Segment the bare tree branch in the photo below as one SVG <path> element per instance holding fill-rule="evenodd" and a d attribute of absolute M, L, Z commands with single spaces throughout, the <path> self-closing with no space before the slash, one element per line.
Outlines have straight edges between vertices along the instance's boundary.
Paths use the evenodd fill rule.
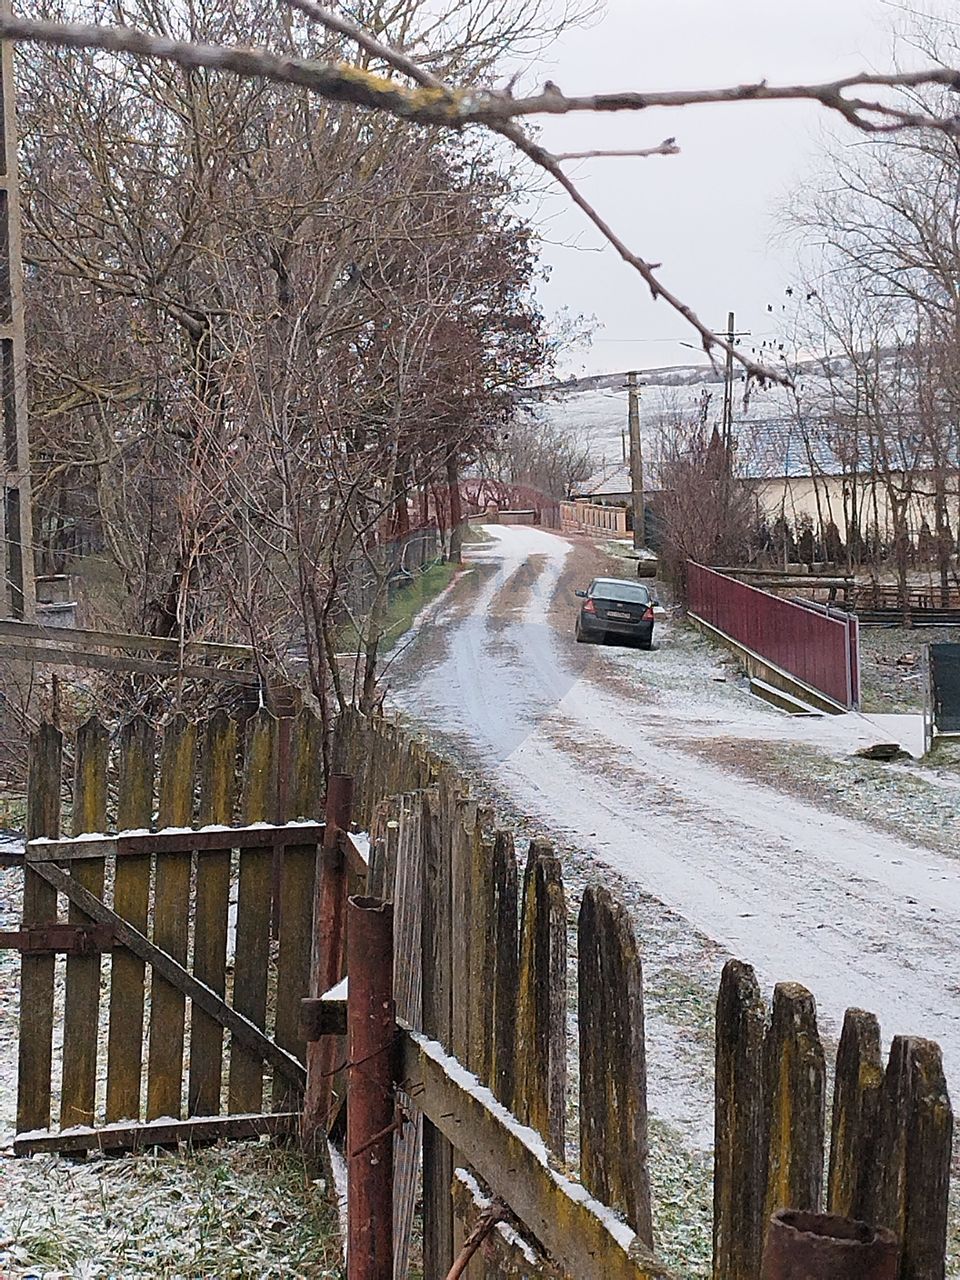
<path fill-rule="evenodd" d="M 304 87 L 326 99 L 378 110 L 412 122 L 457 128 L 480 123 L 503 136 L 540 168 L 552 176 L 626 263 L 642 275 L 654 299 L 661 298 L 699 333 L 705 351 L 728 350 L 752 377 L 783 381 L 786 376 L 751 360 L 706 327 L 688 305 L 664 286 L 656 274 L 658 268 L 632 251 L 580 192 L 561 167 L 562 161 L 611 154 L 676 154 L 672 138 L 655 148 L 627 153 L 592 152 L 553 155 L 527 136 L 516 121 L 531 115 L 564 115 L 576 112 L 640 111 L 650 108 L 756 101 L 809 100 L 840 114 L 854 127 L 869 134 L 924 127 L 960 137 L 960 115 L 941 116 L 854 95 L 866 89 L 913 89 L 934 86 L 960 91 L 960 72 L 939 66 L 908 73 L 857 75 L 822 84 L 771 86 L 765 81 L 717 89 L 637 92 L 570 97 L 549 83 L 540 94 L 516 99 L 508 92 L 451 88 L 403 54 L 312 0 L 288 0 L 296 8 L 327 29 L 354 41 L 360 48 L 415 82 L 415 88 L 351 65 L 284 56 L 262 49 L 185 43 L 132 28 L 62 24 L 0 16 L 0 36 L 77 48 L 93 48 L 171 62 L 189 68 L 207 68 Z"/>
<path fill-rule="evenodd" d="M 603 158 L 645 158 L 655 156 L 668 156 L 679 155 L 682 151 L 673 138 L 664 141 L 654 147 L 639 149 L 605 150 L 592 150 L 577 152 L 554 153 L 553 158 L 559 162 Z"/>

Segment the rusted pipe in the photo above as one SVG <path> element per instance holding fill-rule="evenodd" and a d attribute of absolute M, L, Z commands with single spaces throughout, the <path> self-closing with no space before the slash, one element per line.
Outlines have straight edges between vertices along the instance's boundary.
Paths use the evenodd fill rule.
<path fill-rule="evenodd" d="M 355 782 L 352 775 L 334 774 L 329 777 L 325 810 L 325 830 L 317 873 L 314 904 L 313 939 L 309 996 L 319 998 L 339 982 L 343 972 L 347 875 L 339 838 L 340 831 L 349 831 Z M 304 1096 L 301 1136 L 305 1152 L 309 1156 L 317 1150 L 317 1144 L 323 1140 L 340 1100 L 334 1096 L 334 1074 L 337 1063 L 343 1056 L 343 1046 L 339 1037 L 326 1036 L 322 1041 L 307 1043 L 307 1082 Z"/>
<path fill-rule="evenodd" d="M 348 1226 L 347 1280 L 389 1280 L 393 1273 L 393 1153 L 396 1107 L 394 1086 L 397 1033 L 393 996 L 393 905 L 373 898 L 351 897 L 348 906 L 348 960 L 349 986 L 347 1006 L 348 1044 L 347 1155 Z"/>
<path fill-rule="evenodd" d="M 896 1238 L 891 1231 L 852 1219 L 831 1215 L 784 1209 L 773 1214 L 769 1224 L 763 1256 L 761 1280 L 896 1280 L 898 1263 L 898 1246 Z"/>

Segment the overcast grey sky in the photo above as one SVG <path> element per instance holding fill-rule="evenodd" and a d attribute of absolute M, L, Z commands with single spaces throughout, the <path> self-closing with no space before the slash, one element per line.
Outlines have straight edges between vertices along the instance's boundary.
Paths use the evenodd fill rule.
<path fill-rule="evenodd" d="M 629 244 L 650 261 L 663 262 L 662 278 L 712 326 L 722 327 L 729 309 L 736 312 L 738 326 L 759 335 L 772 333 L 795 269 L 793 249 L 776 236 L 776 211 L 817 164 L 827 128 L 855 143 L 858 136 L 811 103 L 724 105 L 628 115 L 551 117 L 542 125 L 545 143 L 554 151 L 650 146 L 674 134 L 683 152 L 680 156 L 583 161 L 573 169 L 583 190 Z M 535 75 L 554 80 L 566 93 L 715 86 L 763 79 L 782 82 L 830 79 L 857 71 L 891 68 L 894 29 L 901 15 L 884 0 L 608 0 L 605 17 L 589 29 L 572 31 L 548 50 Z M 598 251 L 600 239 L 562 193 L 546 197 L 538 217 L 544 239 L 542 257 L 552 272 L 541 297 L 549 314 L 563 308 L 596 317 L 599 323 L 592 349 L 575 353 L 560 366 L 562 375 L 685 363 L 702 359 L 677 341 L 694 341 L 679 317 L 651 299 L 641 280 L 609 248 Z"/>

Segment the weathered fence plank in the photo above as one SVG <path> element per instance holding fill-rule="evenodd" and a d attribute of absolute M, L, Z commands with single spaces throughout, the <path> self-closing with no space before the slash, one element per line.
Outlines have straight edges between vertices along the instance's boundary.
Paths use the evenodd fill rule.
<path fill-rule="evenodd" d="M 449 1044 L 451 1032 L 451 1010 L 449 957 L 450 931 L 452 927 L 450 869 L 445 846 L 440 788 L 432 788 L 425 793 L 422 826 L 423 851 L 422 984 L 423 1031 L 430 1037 Z M 452 1200 L 453 1156 L 450 1144 L 430 1121 L 423 1120 L 423 1232 L 424 1275 L 445 1276 L 453 1263 L 453 1211 Z"/>
<path fill-rule="evenodd" d="M 566 909 L 560 864 L 549 841 L 535 840 L 531 842 L 524 878 L 516 1043 L 515 1110 L 521 1120 L 538 1130 L 555 1154 L 563 1160 L 566 1101 Z"/>
<path fill-rule="evenodd" d="M 51 1119 L 51 1083 L 55 955 L 25 955 L 21 956 L 20 1026 L 18 1081 L 17 1126 L 19 1132 L 48 1127 Z M 43 723 L 30 741 L 27 819 L 27 837 L 58 836 L 60 819 L 60 786 L 63 740 L 59 729 Z M 52 922 L 57 920 L 57 895 L 55 890 L 29 866 L 24 868 L 22 919 L 25 926 Z"/>
<path fill-rule="evenodd" d="M 225 991 L 226 955 L 230 868 L 230 850 L 206 854 L 197 864 L 193 970 L 196 977 L 222 997 Z M 233 816 L 237 746 L 237 726 L 224 710 L 219 710 L 207 722 L 202 744 L 200 810 L 200 825 L 228 824 Z M 189 1115 L 211 1116 L 220 1113 L 221 1099 L 223 1029 L 220 1023 L 194 1004 L 191 1010 L 190 1058 L 188 1092 Z"/>
<path fill-rule="evenodd" d="M 265 1029 L 266 1023 L 272 892 L 272 850 L 241 848 L 239 855 L 239 878 L 237 902 L 237 928 L 233 996 L 234 1007 L 259 1028 Z M 243 799 L 245 822 L 270 821 L 275 811 L 276 781 L 276 719 L 262 708 L 248 723 Z M 228 1103 L 230 1112 L 260 1112 L 263 1107 L 263 1065 L 260 1057 L 234 1038 L 231 1044 Z"/>
<path fill-rule="evenodd" d="M 60 1121 L 61 1127 L 93 1124 L 95 1116 L 101 965 L 100 954 L 68 956 L 66 962 L 63 1056 Z M 107 774 L 110 736 L 99 718 L 93 717 L 78 729 L 75 748 L 72 834 L 105 831 L 107 826 Z M 105 863 L 103 858 L 79 861 L 72 869 L 78 883 L 98 897 L 103 897 Z M 82 924 L 88 918 L 71 903 L 68 920 Z"/>
<path fill-rule="evenodd" d="M 514 1099 L 517 996 L 519 980 L 518 870 L 512 833 L 498 830 L 494 840 L 490 886 L 491 902 L 488 916 L 490 933 L 489 955 L 493 970 L 490 982 L 490 1013 L 491 1023 L 490 1062 L 487 1077 L 494 1094 L 507 1107 L 512 1108 Z"/>
<path fill-rule="evenodd" d="M 125 949 L 118 949 L 112 957 L 106 1107 L 106 1123 L 140 1118 L 145 968 L 143 959 Z M 152 820 L 155 752 L 155 729 L 144 717 L 136 717 L 123 727 L 120 737 L 120 769 L 117 825 L 119 830 L 149 828 Z M 142 855 L 117 860 L 114 888 L 114 910 L 142 934 L 147 928 L 150 879 L 150 856 Z"/>
<path fill-rule="evenodd" d="M 451 1076 L 449 1058 L 428 1040 L 411 1032 L 402 1036 L 403 1076 L 419 1086 L 414 1094 L 417 1105 L 443 1131 L 496 1196 L 500 1196 L 545 1247 L 551 1258 L 572 1277 L 602 1280 L 653 1280 L 671 1274 L 652 1256 L 634 1232 L 562 1174 L 550 1168 L 533 1133 L 505 1121 L 502 1110 L 478 1084 L 464 1089 L 460 1067 Z M 447 1273 L 428 1270 L 425 1263 L 424 1274 L 439 1277 Z"/>
<path fill-rule="evenodd" d="M 394 956 L 394 996 L 397 1015 L 414 1030 L 422 1028 L 422 959 L 421 955 L 423 856 L 421 829 L 422 803 L 420 795 L 402 796 L 397 810 L 396 829 L 396 855 L 391 867 L 389 858 L 384 894 L 395 903 Z M 403 1280 L 408 1274 L 411 1237 L 418 1191 L 422 1137 L 422 1115 L 412 1107 L 408 1098 L 401 1094 L 400 1101 L 411 1114 L 411 1121 L 403 1126 L 395 1141 L 394 1244 L 394 1277 Z"/>
<path fill-rule="evenodd" d="M 753 968 L 734 958 L 724 965 L 717 1001 L 715 1055 L 715 1126 L 713 1280 L 755 1280 L 759 1272 L 764 1231 L 763 1210 L 765 1190 L 761 1145 L 763 1121 L 763 1046 L 765 1010 Z"/>
<path fill-rule="evenodd" d="M 875 1166 L 879 1108 L 884 1075 L 881 1057 L 879 1023 L 873 1014 L 857 1009 L 847 1009 L 836 1060 L 829 1165 L 827 1209 L 830 1213 L 863 1220 L 868 1208 L 870 1179 Z"/>
<path fill-rule="evenodd" d="M 635 939 L 625 908 L 604 888 L 590 885 L 584 892 L 578 923 L 578 1004 L 580 1084 L 580 1148 L 581 1182 L 598 1200 L 620 1212 L 639 1238 L 652 1250 L 653 1238 L 648 1162 L 646 1068 L 642 971 Z"/>
<path fill-rule="evenodd" d="M 941 1280 L 945 1273 L 947 1217 L 953 1124 L 952 1110 L 945 1082 L 940 1049 L 934 1042 L 919 1038 L 897 1036 L 892 1043 L 880 1101 L 879 1132 L 872 1199 L 868 1206 L 872 1220 L 893 1230 L 901 1242 L 900 1280 Z"/>
<path fill-rule="evenodd" d="M 279 938 L 275 1037 L 278 1043 L 302 1061 L 306 1061 L 306 1046 L 301 1036 L 299 1018 L 300 999 L 309 990 L 315 881 L 319 848 L 314 844 L 290 845 L 283 850 L 280 878 Z M 311 753 L 316 746 L 312 712 L 304 712 L 297 719 L 292 738 L 290 767 L 294 784 L 288 795 L 286 812 L 277 816 L 281 822 L 300 815 L 302 805 L 315 800 L 317 788 Z M 273 1110 L 292 1111 L 299 1105 L 299 1097 L 282 1078 L 275 1076 L 273 1083 Z M 316 817 L 316 810 L 307 816 Z"/>
<path fill-rule="evenodd" d="M 167 1116 L 180 1119 L 182 1105 L 185 1002 L 183 994 L 154 970 L 152 974 L 146 1120 Z M 193 820 L 194 770 L 196 750 L 196 728 L 180 714 L 166 726 L 161 751 L 158 814 L 158 827 L 190 827 Z M 191 854 L 182 852 L 156 854 L 153 942 L 180 964 L 186 963 L 190 906 Z"/>
<path fill-rule="evenodd" d="M 815 1000 L 809 991 L 796 983 L 780 983 L 775 987 L 769 1028 L 764 1041 L 764 1100 L 766 1184 L 763 1221 L 767 1222 L 777 1209 L 788 1208 L 816 1211 L 820 1208 L 824 1161 L 825 1092 L 825 1059 L 817 1029 Z"/>

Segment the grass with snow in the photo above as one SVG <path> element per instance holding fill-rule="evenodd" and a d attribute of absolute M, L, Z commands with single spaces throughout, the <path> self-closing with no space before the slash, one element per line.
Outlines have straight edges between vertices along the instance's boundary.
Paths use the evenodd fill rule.
<path fill-rule="evenodd" d="M 200 1149 L 186 1154 L 160 1153 L 76 1162 L 50 1155 L 16 1162 L 16 1178 L 11 1177 L 13 1161 L 7 1157 L 0 1168 L 0 1275 L 51 1280 L 100 1280 L 190 1277 L 251 1278 L 258 1280 L 341 1280 L 344 1274 L 338 1216 L 322 1185 L 313 1181 L 297 1151 L 261 1141 Z"/>

